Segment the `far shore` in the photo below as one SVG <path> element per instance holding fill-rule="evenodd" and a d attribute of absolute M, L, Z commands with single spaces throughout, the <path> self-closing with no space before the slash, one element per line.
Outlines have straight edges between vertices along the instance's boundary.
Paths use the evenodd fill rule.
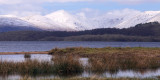
<path fill-rule="evenodd" d="M 48 54 L 50 52 L 46 51 L 35 51 L 31 52 L 0 52 L 0 55 L 12 55 L 25 54 Z"/>

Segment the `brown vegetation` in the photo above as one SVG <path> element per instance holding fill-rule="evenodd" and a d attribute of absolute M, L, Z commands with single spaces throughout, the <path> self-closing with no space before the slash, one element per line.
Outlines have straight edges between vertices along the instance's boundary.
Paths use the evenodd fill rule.
<path fill-rule="evenodd" d="M 60 75 L 73 75 L 82 73 L 84 69 L 83 70 L 83 66 L 79 60 L 79 58 L 78 57 L 74 57 L 71 55 L 63 56 L 55 55 L 53 59 L 52 59 L 54 62 L 55 73 L 56 73 Z"/>
<path fill-rule="evenodd" d="M 22 62 L 11 62 L 1 61 L 0 64 L 0 74 L 10 74 L 14 73 L 19 74 L 27 74 L 31 75 L 42 74 L 49 74 L 66 75 L 70 75 L 82 73 L 84 70 L 84 66 L 79 61 L 79 57 L 88 57 L 89 59 L 89 64 L 85 70 L 87 70 L 91 71 L 95 73 L 102 73 L 108 71 L 112 73 L 116 72 L 119 70 L 134 70 L 141 71 L 151 69 L 156 69 L 160 68 L 160 48 L 144 48 L 138 47 L 132 48 L 128 47 L 124 48 L 113 48 L 109 47 L 101 48 L 84 48 L 80 47 L 74 48 L 65 48 L 64 49 L 56 48 L 50 51 L 49 53 L 54 55 L 53 59 L 53 62 L 49 62 L 33 60 L 29 60 Z"/>
<path fill-rule="evenodd" d="M 1 61 L 0 64 L 0 74 L 6 75 L 11 74 L 24 74 L 31 75 L 44 74 L 53 73 L 53 70 L 54 66 L 48 62 L 42 61 L 41 62 L 36 60 L 26 60 L 28 61 L 20 62 L 13 62 Z"/>
<path fill-rule="evenodd" d="M 111 72 L 115 72 L 119 70 L 143 70 L 152 69 L 156 69 L 160 68 L 160 48 L 144 48 L 138 47 L 132 48 L 128 47 L 124 48 L 113 48 L 109 47 L 103 48 L 86 48 L 79 47 L 75 48 L 70 48 L 60 49 L 56 48 L 50 51 L 49 53 L 55 55 L 70 55 L 84 57 L 88 57 L 89 59 L 89 64 L 88 68 L 93 72 L 97 72 L 96 73 L 108 71 Z"/>
<path fill-rule="evenodd" d="M 80 73 L 84 71 L 83 67 L 79 61 L 78 58 L 74 58 L 71 56 L 66 56 L 62 57 L 58 56 L 55 56 L 53 59 L 54 62 L 50 61 L 51 62 L 45 61 L 32 60 L 28 60 L 21 62 L 14 62 L 0 61 L 0 74 L 3 75 L 13 74 L 28 75 L 34 76 L 35 75 L 40 75 L 55 74 L 59 76 L 59 75 L 62 76 L 75 75 Z"/>

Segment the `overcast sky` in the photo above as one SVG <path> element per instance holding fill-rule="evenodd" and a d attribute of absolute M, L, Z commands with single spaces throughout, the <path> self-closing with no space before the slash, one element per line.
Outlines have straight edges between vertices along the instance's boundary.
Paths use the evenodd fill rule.
<path fill-rule="evenodd" d="M 85 11 L 105 12 L 115 10 L 129 9 L 141 11 L 147 11 L 156 10 L 160 10 L 160 0 L 0 0 L 0 15 L 15 15 L 22 16 L 35 15 L 39 14 L 41 15 L 45 15 L 58 10 L 64 10 L 72 13 L 76 12 Z"/>

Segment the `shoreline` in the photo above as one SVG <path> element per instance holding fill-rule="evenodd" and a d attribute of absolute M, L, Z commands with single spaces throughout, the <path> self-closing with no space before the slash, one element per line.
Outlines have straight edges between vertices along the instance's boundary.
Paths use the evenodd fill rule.
<path fill-rule="evenodd" d="M 34 51 L 30 52 L 0 52 L 0 55 L 13 55 L 26 54 L 48 54 L 50 52 L 46 51 Z"/>

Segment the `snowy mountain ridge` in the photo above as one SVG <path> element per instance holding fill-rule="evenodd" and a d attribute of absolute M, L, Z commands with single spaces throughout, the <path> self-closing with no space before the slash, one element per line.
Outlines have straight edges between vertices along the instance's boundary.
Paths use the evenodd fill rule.
<path fill-rule="evenodd" d="M 53 30 L 62 31 L 74 31 L 87 30 L 99 28 L 127 28 L 132 27 L 138 24 L 143 23 L 153 22 L 157 21 L 160 22 L 160 11 L 147 11 L 143 12 L 133 11 L 132 13 L 125 11 L 121 11 L 117 12 L 115 11 L 106 13 L 103 15 L 98 16 L 88 17 L 84 14 L 83 15 L 79 15 L 71 14 L 63 10 L 60 10 L 43 16 L 41 15 L 36 15 L 23 17 L 19 17 L 10 15 L 0 15 L 0 27 L 5 26 L 18 26 L 38 28 L 42 30 L 53 31 Z"/>

